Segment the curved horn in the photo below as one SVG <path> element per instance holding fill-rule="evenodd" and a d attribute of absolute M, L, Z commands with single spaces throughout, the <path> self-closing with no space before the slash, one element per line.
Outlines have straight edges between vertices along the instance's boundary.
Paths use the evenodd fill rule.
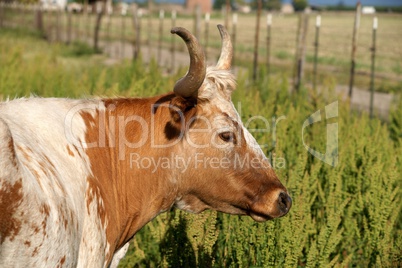
<path fill-rule="evenodd" d="M 225 27 L 219 24 L 217 26 L 219 30 L 221 37 L 222 43 L 222 47 L 220 57 L 216 66 L 219 69 L 229 70 L 231 67 L 233 52 L 233 47 L 230 38 L 230 36 Z"/>
<path fill-rule="evenodd" d="M 187 30 L 181 27 L 175 27 L 171 29 L 171 33 L 179 35 L 185 42 L 189 52 L 190 58 L 190 66 L 188 71 L 186 75 L 176 82 L 174 89 L 175 94 L 184 97 L 184 98 L 197 97 L 198 89 L 202 84 L 205 78 L 206 74 L 206 68 L 205 55 L 202 48 L 195 37 Z"/>

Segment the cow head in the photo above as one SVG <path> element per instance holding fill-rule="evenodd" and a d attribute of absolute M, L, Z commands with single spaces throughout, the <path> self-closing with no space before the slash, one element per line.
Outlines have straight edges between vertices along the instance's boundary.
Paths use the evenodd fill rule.
<path fill-rule="evenodd" d="M 187 156 L 189 168 L 176 171 L 175 177 L 179 194 L 174 204 L 181 209 L 197 213 L 206 209 L 212 209 L 233 214 L 250 215 L 255 221 L 262 221 L 283 216 L 289 211 L 292 202 L 285 187 L 281 184 L 268 160 L 253 137 L 243 125 L 240 117 L 231 101 L 231 94 L 235 87 L 235 79 L 230 70 L 233 51 L 229 35 L 223 26 L 218 25 L 222 40 L 222 49 L 220 57 L 216 66 L 207 68 L 203 51 L 196 38 L 184 28 L 176 27 L 171 32 L 180 36 L 186 43 L 190 56 L 190 66 L 186 75 L 177 82 L 174 88 L 175 97 L 171 100 L 170 105 L 171 122 L 169 124 L 172 129 L 176 129 L 178 135 L 182 135 L 182 141 L 177 147 L 176 151 L 177 155 Z"/>

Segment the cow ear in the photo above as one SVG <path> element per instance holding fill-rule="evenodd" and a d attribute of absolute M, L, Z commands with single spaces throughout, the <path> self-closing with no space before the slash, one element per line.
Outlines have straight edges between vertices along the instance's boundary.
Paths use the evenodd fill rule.
<path fill-rule="evenodd" d="M 170 104 L 169 109 L 171 116 L 171 124 L 180 130 L 184 130 L 184 128 L 191 119 L 191 118 L 195 116 L 196 112 L 196 105 L 197 101 L 193 99 L 184 98 L 180 96 L 176 96 L 171 100 Z"/>

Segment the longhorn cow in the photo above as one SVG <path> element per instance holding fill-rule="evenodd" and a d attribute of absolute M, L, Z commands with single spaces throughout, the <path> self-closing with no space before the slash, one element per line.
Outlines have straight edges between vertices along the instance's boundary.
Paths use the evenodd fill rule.
<path fill-rule="evenodd" d="M 235 79 L 231 71 L 232 46 L 229 35 L 222 25 L 218 25 L 222 40 L 221 54 L 216 66 L 207 67 L 203 51 L 195 37 L 184 28 L 176 27 L 170 31 L 180 36 L 186 43 L 190 57 L 190 66 L 186 75 L 177 82 L 172 93 L 149 98 L 121 98 L 82 100 L 47 98 L 23 98 L 0 103 L 0 267 L 102 267 L 115 266 L 126 251 L 130 240 L 144 225 L 159 214 L 174 207 L 195 213 L 210 209 L 232 214 L 248 215 L 258 222 L 284 216 L 291 208 L 291 200 L 286 189 L 280 182 L 266 157 L 255 140 L 243 125 L 231 101 L 231 94 L 235 87 Z"/>

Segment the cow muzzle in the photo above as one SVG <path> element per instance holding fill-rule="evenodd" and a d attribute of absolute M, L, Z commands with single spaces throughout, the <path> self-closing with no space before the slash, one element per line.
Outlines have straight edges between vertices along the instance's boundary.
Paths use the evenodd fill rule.
<path fill-rule="evenodd" d="M 288 213 L 292 205 L 292 199 L 286 191 L 282 190 L 279 190 L 272 193 L 267 194 L 260 198 L 250 206 L 250 210 L 249 213 L 250 217 L 256 221 L 261 222 L 276 218 L 282 217 Z"/>

